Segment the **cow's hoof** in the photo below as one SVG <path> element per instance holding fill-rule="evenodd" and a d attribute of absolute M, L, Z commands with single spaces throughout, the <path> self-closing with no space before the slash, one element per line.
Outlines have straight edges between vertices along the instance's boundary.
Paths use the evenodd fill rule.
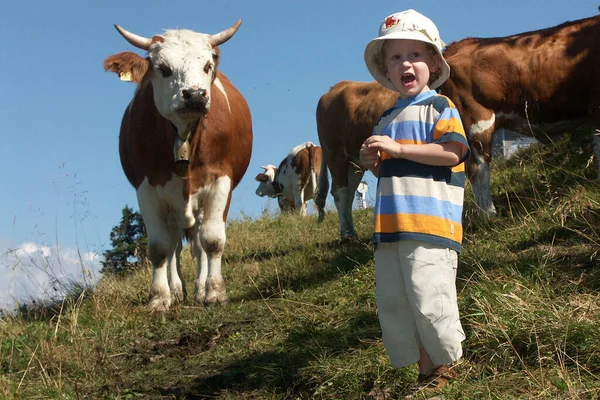
<path fill-rule="evenodd" d="M 356 233 L 342 233 L 340 237 L 341 244 L 342 243 L 344 244 L 349 243 L 356 242 L 357 238 L 357 237 Z"/>
<path fill-rule="evenodd" d="M 153 312 L 165 312 L 169 310 L 171 304 L 171 300 L 169 296 L 169 298 L 163 297 L 155 297 L 150 299 L 150 303 L 148 305 L 149 310 Z"/>
<path fill-rule="evenodd" d="M 196 292 L 194 300 L 196 304 L 203 305 L 204 305 L 206 297 L 206 293 L 205 290 L 201 290 Z"/>
<path fill-rule="evenodd" d="M 208 278 L 206 282 L 206 297 L 204 301 L 204 305 L 221 304 L 225 304 L 228 300 L 226 292 L 226 287 L 224 281 L 220 278 Z"/>
<path fill-rule="evenodd" d="M 170 288 L 172 301 L 175 303 L 180 303 L 184 301 L 185 297 L 184 291 L 181 286 L 174 286 Z"/>
<path fill-rule="evenodd" d="M 205 306 L 221 304 L 225 304 L 228 302 L 228 298 L 226 292 L 224 291 L 213 291 L 209 293 L 208 293 L 204 301 Z"/>

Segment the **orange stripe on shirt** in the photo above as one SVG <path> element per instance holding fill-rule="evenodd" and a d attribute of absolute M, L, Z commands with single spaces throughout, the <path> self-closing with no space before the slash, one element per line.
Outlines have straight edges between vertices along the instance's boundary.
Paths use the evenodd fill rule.
<path fill-rule="evenodd" d="M 464 172 L 465 170 L 465 164 L 464 162 L 450 168 L 453 173 Z"/>
<path fill-rule="evenodd" d="M 382 214 L 376 215 L 374 230 L 375 233 L 393 233 L 400 232 L 428 234 L 443 237 L 460 243 L 462 240 L 463 232 L 462 225 L 439 217 L 430 216 L 419 214 L 400 214 Z"/>
<path fill-rule="evenodd" d="M 456 118 L 452 118 L 448 119 L 441 119 L 435 124 L 433 135 L 433 139 L 436 140 L 445 134 L 450 132 L 454 132 L 466 137 L 465 133 L 464 128 L 460 120 Z"/>

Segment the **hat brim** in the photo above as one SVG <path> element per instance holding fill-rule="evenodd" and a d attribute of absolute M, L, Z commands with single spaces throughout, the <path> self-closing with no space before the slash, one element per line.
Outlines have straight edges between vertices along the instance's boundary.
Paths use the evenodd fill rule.
<path fill-rule="evenodd" d="M 392 39 L 404 39 L 421 41 L 432 45 L 440 56 L 442 62 L 439 78 L 429 84 L 430 89 L 436 89 L 442 85 L 450 76 L 450 68 L 439 48 L 426 36 L 417 31 L 400 31 L 391 33 L 383 37 L 379 37 L 372 40 L 368 43 L 365 49 L 364 56 L 365 62 L 369 71 L 376 81 L 388 89 L 398 92 L 398 90 L 386 76 L 382 74 L 377 65 L 376 58 L 380 58 L 382 47 L 385 40 Z"/>

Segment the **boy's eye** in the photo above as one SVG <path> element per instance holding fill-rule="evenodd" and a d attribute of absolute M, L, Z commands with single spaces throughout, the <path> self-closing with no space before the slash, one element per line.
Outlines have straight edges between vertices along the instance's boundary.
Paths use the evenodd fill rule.
<path fill-rule="evenodd" d="M 420 55 L 420 53 L 418 52 L 413 52 L 411 55 L 412 58 L 418 58 Z"/>

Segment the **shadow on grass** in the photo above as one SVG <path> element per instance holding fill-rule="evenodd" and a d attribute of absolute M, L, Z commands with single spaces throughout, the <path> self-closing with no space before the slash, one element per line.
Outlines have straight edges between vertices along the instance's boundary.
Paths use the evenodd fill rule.
<path fill-rule="evenodd" d="M 223 262 L 231 264 L 239 263 L 256 262 L 262 262 L 267 261 L 274 258 L 279 258 L 283 257 L 299 248 L 295 249 L 293 248 L 287 247 L 284 249 L 275 249 L 271 248 L 261 249 L 241 256 L 237 256 L 227 255 L 227 251 L 223 255 Z"/>
<path fill-rule="evenodd" d="M 318 359 L 320 354 L 326 349 L 328 359 L 347 352 L 351 349 L 360 349 L 369 347 L 371 341 L 381 337 L 377 316 L 371 313 L 360 313 L 341 329 L 319 329 L 313 325 L 307 324 L 291 331 L 279 351 L 258 352 L 236 361 L 221 366 L 219 371 L 213 374 L 199 375 L 192 383 L 177 386 L 153 388 L 152 392 L 158 391 L 162 396 L 190 399 L 205 399 L 217 397 L 224 392 L 241 394 L 257 391 L 282 394 L 296 398 L 293 394 L 311 397 L 316 389 L 312 384 L 299 376 L 300 370 L 309 366 Z M 365 392 L 373 387 L 374 381 L 365 383 Z"/>
<path fill-rule="evenodd" d="M 244 288 L 239 296 L 231 296 L 230 300 L 236 302 L 258 300 L 269 297 L 281 287 L 297 291 L 324 285 L 328 282 L 348 273 L 370 260 L 373 256 L 369 243 L 364 240 L 356 239 L 348 240 L 334 240 L 321 245 L 326 247 L 330 251 L 334 251 L 334 255 L 329 258 L 320 258 L 312 255 L 307 262 L 311 267 L 305 269 L 300 273 L 293 277 L 274 276 L 259 282 L 257 286 Z M 294 250 L 301 253 L 304 249 L 300 246 Z"/>

